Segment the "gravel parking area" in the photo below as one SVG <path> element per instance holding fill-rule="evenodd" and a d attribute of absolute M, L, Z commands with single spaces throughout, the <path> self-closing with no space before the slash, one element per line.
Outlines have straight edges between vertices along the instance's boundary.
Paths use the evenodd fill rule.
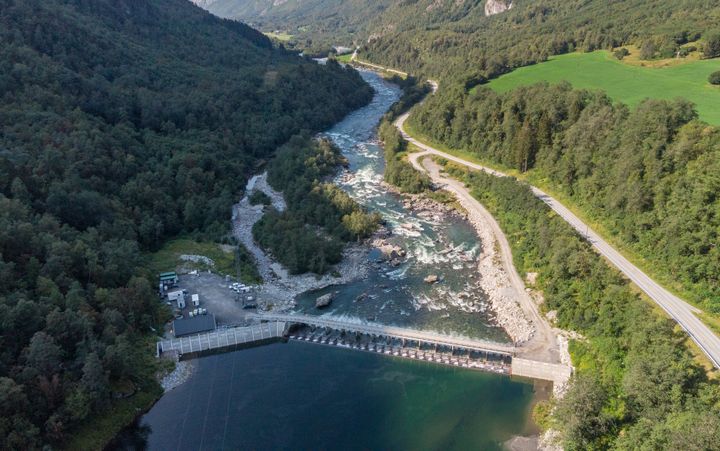
<path fill-rule="evenodd" d="M 179 276 L 179 287 L 188 291 L 187 302 L 187 307 L 184 312 L 187 318 L 187 312 L 195 308 L 190 301 L 190 295 L 199 293 L 200 299 L 200 307 L 207 309 L 209 314 L 215 314 L 218 325 L 238 324 L 246 322 L 246 315 L 254 310 L 243 309 L 243 297 L 257 295 L 253 292 L 238 294 L 228 287 L 232 282 L 224 277 L 213 273 L 201 272 L 196 275 L 188 274 Z"/>

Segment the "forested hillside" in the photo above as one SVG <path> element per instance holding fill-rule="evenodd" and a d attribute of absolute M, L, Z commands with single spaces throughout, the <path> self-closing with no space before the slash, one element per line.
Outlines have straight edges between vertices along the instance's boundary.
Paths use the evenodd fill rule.
<path fill-rule="evenodd" d="M 680 45 L 714 31 L 720 18 L 720 3 L 716 0 L 634 0 L 630 1 L 544 0 L 515 0 L 513 9 L 498 15 L 485 18 L 480 3 L 472 1 L 454 2 L 464 5 L 473 4 L 464 15 L 445 16 L 429 25 L 422 23 L 416 27 L 387 28 L 380 38 L 373 40 L 362 49 L 364 57 L 376 63 L 398 68 L 412 73 L 476 83 L 484 78 L 491 78 L 514 68 L 543 61 L 550 55 L 610 48 L 629 43 L 645 48 L 646 59 L 673 56 Z M 384 21 L 393 20 L 387 16 Z"/>
<path fill-rule="evenodd" d="M 630 1 L 542 0 L 514 0 L 512 10 L 485 18 L 485 0 L 421 0 L 343 1 L 315 0 L 275 2 L 268 0 L 217 0 L 206 7 L 218 16 L 235 18 L 252 23 L 265 30 L 279 30 L 294 36 L 290 44 L 317 52 L 330 49 L 331 45 L 361 44 L 363 56 L 371 61 L 425 76 L 463 79 L 473 83 L 484 77 L 492 77 L 516 67 L 545 60 L 548 56 L 579 50 L 585 51 L 610 48 L 622 44 L 632 43 L 643 49 L 645 57 L 673 56 L 678 47 L 712 29 L 720 21 L 719 2 L 715 0 L 634 0 Z"/>
<path fill-rule="evenodd" d="M 248 175 L 294 134 L 322 130 L 371 98 L 371 91 L 355 71 L 330 62 L 326 67 L 274 48 L 265 36 L 242 24 L 219 19 L 183 0 L 0 0 L 0 449 L 39 449 L 45 444 L 62 445 L 79 426 L 117 412 L 115 399 L 123 393 L 152 394 L 157 391 L 143 338 L 160 325 L 164 313 L 142 270 L 141 252 L 158 248 L 167 238 L 185 232 L 216 238 L 228 232 L 231 205 L 239 196 Z"/>
<path fill-rule="evenodd" d="M 323 56 L 335 45 L 350 45 L 357 37 L 366 36 L 373 23 L 384 14 L 386 9 L 397 1 L 393 0 L 376 0 L 372 1 L 362 0 L 289 0 L 280 2 L 271 0 L 216 0 L 204 7 L 220 17 L 238 19 L 264 31 L 278 30 L 293 36 L 285 45 Z"/>

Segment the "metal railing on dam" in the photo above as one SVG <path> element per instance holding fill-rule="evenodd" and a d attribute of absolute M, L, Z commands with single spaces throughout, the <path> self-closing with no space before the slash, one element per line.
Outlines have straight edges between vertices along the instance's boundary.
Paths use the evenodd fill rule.
<path fill-rule="evenodd" d="M 281 321 L 287 323 L 296 323 L 310 326 L 327 328 L 341 331 L 354 332 L 374 336 L 384 337 L 429 343 L 454 348 L 461 348 L 475 351 L 488 352 L 501 355 L 512 356 L 516 350 L 515 346 L 483 340 L 458 337 L 435 333 L 391 326 L 374 323 L 354 323 L 332 318 L 306 315 L 266 314 L 255 314 L 251 317 L 264 321 Z"/>
<path fill-rule="evenodd" d="M 464 338 L 373 323 L 360 322 L 356 323 L 345 321 L 341 319 L 307 315 L 267 314 L 255 314 L 250 316 L 263 321 L 280 321 L 288 325 L 297 324 L 380 337 L 426 343 L 488 354 L 493 354 L 510 361 L 508 374 L 553 382 L 555 390 L 565 384 L 572 374 L 572 367 L 562 364 L 545 362 L 516 356 L 519 350 L 516 346 L 503 344 L 484 340 Z M 398 355 L 403 357 L 418 358 L 418 353 L 397 351 L 397 353 L 391 351 L 391 355 Z M 444 363 L 454 359 L 438 358 L 427 358 L 422 354 L 421 359 Z M 482 370 L 487 370 L 487 366 L 479 365 L 473 367 Z"/>
<path fill-rule="evenodd" d="M 202 352 L 260 342 L 273 339 L 283 338 L 286 326 L 285 322 L 274 322 L 270 323 L 262 323 L 254 326 L 220 328 L 211 332 L 177 338 L 158 341 L 157 345 L 157 357 L 166 352 L 176 352 L 182 355 Z"/>

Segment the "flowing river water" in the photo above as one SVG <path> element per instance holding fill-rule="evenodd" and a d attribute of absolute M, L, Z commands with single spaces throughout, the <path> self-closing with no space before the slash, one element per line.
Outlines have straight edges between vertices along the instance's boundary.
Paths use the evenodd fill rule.
<path fill-rule="evenodd" d="M 366 208 L 380 213 L 392 232 L 387 242 L 403 249 L 408 254 L 398 266 L 376 262 L 379 252 L 371 256 L 373 268 L 366 279 L 301 295 L 297 299 L 297 310 L 306 314 L 320 314 L 342 317 L 347 321 L 376 321 L 382 323 L 503 342 L 508 342 L 509 338 L 503 329 L 495 324 L 479 284 L 476 260 L 482 245 L 469 222 L 456 216 L 434 214 L 430 211 L 415 212 L 404 207 L 401 196 L 394 193 L 383 183 L 384 162 L 383 151 L 377 140 L 376 127 L 381 117 L 400 96 L 399 89 L 372 72 L 363 72 L 365 78 L 375 89 L 376 94 L 371 104 L 352 113 L 325 134 L 341 149 L 349 162 L 348 171 L 337 178 L 335 182 Z M 314 307 L 316 297 L 330 292 L 338 292 L 332 304 L 328 309 L 320 311 Z M 442 283 L 428 284 L 423 281 L 429 274 L 442 278 Z"/>
<path fill-rule="evenodd" d="M 529 413 L 534 400 L 547 396 L 548 386 L 498 375 L 292 341 L 195 359 L 195 371 L 187 382 L 163 396 L 158 403 L 112 446 L 121 449 L 177 450 L 335 450 L 439 450 L 500 449 L 510 437 L 535 433 Z M 358 321 L 365 320 L 506 342 L 507 334 L 494 324 L 481 291 L 475 289 L 478 277 L 475 260 L 481 246 L 470 224 L 458 217 L 435 218 L 405 210 L 401 197 L 390 192 L 382 183 L 383 153 L 376 140 L 376 125 L 389 106 L 399 98 L 400 90 L 370 71 L 362 74 L 377 92 L 371 104 L 354 112 L 326 133 L 342 150 L 350 162 L 349 172 L 336 180 L 351 196 L 371 210 L 380 212 L 393 232 L 388 241 L 405 249 L 409 257 L 397 266 L 372 261 L 367 279 L 298 296 L 296 310 L 309 314 L 321 314 L 314 307 L 315 298 L 330 291 L 338 292 L 332 306 L 321 313 Z M 429 285 L 422 280 L 431 273 L 442 277 L 442 283 Z"/>

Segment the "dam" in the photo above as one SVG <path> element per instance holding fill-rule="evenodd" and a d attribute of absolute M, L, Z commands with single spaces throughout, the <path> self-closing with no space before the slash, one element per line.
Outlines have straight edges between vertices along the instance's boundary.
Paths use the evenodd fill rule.
<path fill-rule="evenodd" d="M 215 350 L 232 349 L 286 339 L 369 352 L 445 365 L 515 376 L 550 381 L 556 384 L 564 384 L 572 374 L 572 369 L 565 365 L 538 361 L 521 356 L 522 348 L 513 345 L 481 340 L 366 322 L 353 322 L 330 317 L 294 314 L 254 314 L 253 318 L 261 322 L 252 326 L 226 327 L 215 331 L 192 336 L 158 341 L 157 346 L 157 356 L 167 352 L 175 352 L 186 358 Z"/>

